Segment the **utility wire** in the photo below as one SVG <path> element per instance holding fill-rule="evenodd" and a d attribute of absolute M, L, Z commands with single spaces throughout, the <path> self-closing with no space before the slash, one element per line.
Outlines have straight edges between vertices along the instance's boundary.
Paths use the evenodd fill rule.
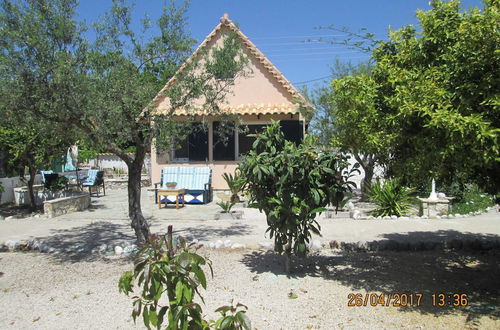
<path fill-rule="evenodd" d="M 315 55 L 329 55 L 344 54 L 348 54 L 359 53 L 359 51 L 349 51 L 347 52 L 319 52 L 307 53 L 303 53 L 283 54 L 271 54 L 267 56 L 269 57 L 273 57 L 292 56 L 301 56 L 308 55 L 306 56 Z"/>
<path fill-rule="evenodd" d="M 312 82 L 321 80 L 334 77 L 334 75 L 329 75 L 327 76 L 326 76 L 310 80 L 306 81 L 298 82 L 294 82 L 291 84 L 297 85 L 306 84 Z"/>

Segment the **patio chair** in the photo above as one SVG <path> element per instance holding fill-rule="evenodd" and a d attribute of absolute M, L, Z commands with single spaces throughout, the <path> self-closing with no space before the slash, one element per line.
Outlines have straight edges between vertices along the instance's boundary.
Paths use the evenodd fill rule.
<path fill-rule="evenodd" d="M 106 195 L 105 194 L 104 171 L 94 170 L 89 170 L 88 173 L 86 180 L 81 183 L 82 187 L 89 187 L 89 194 L 92 195 L 92 187 L 96 187 L 97 198 L 98 196 L 99 198 L 99 187 L 102 186 L 104 196 Z"/>
<path fill-rule="evenodd" d="M 45 170 L 47 171 L 42 170 L 40 171 L 41 177 L 41 182 L 44 186 L 45 185 L 47 180 L 46 179 L 46 175 L 54 174 L 52 170 Z"/>

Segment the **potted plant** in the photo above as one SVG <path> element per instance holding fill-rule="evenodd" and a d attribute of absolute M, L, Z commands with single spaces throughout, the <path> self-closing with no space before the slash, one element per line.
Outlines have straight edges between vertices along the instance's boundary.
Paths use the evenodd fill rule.
<path fill-rule="evenodd" d="M 167 188 L 172 189 L 173 189 L 177 186 L 177 182 L 166 182 L 166 184 L 165 184 Z"/>
<path fill-rule="evenodd" d="M 231 192 L 231 197 L 230 201 L 234 203 L 236 203 L 240 202 L 239 193 L 242 192 L 246 184 L 243 177 L 237 172 L 235 172 L 234 177 L 232 174 L 228 173 L 224 173 L 222 176 L 226 182 Z"/>
<path fill-rule="evenodd" d="M 230 201 L 221 201 L 217 203 L 216 204 L 222 208 L 222 211 L 217 212 L 215 216 L 216 221 L 217 220 L 224 219 L 241 219 L 244 212 L 240 211 L 231 211 L 232 207 L 236 204 L 234 202 Z"/>

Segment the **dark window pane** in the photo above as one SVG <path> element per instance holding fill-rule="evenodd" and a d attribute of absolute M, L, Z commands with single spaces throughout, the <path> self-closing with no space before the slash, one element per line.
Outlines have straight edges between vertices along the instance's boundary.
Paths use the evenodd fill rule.
<path fill-rule="evenodd" d="M 234 128 L 234 124 L 230 122 L 213 122 L 213 156 L 214 160 L 235 160 L 235 143 Z"/>
<path fill-rule="evenodd" d="M 195 123 L 191 128 L 191 132 L 185 140 L 181 141 L 177 141 L 177 148 L 174 152 L 174 159 L 194 161 L 206 161 L 208 158 L 208 131 L 206 128 L 204 129 L 201 123 Z"/>
<path fill-rule="evenodd" d="M 255 140 L 255 137 L 250 137 L 247 135 L 262 133 L 263 129 L 268 125 L 247 125 L 248 129 L 245 133 L 240 132 L 239 135 L 239 155 L 241 156 L 247 153 L 251 150 L 252 150 L 252 146 Z"/>
<path fill-rule="evenodd" d="M 204 161 L 208 160 L 208 130 L 205 128 L 203 128 L 201 123 L 194 124 L 194 126 L 192 131 L 189 136 L 189 147 L 188 145 L 189 153 L 189 161 Z"/>
<path fill-rule="evenodd" d="M 189 158 L 188 143 L 188 139 L 186 139 L 182 141 L 177 141 L 177 143 L 175 147 L 177 148 L 179 148 L 174 151 L 174 159 L 187 159 Z"/>
<path fill-rule="evenodd" d="M 303 138 L 303 129 L 302 127 L 303 123 L 302 121 L 290 120 L 281 120 L 280 123 L 281 129 L 284 135 L 285 139 L 297 143 L 295 144 L 300 144 Z"/>

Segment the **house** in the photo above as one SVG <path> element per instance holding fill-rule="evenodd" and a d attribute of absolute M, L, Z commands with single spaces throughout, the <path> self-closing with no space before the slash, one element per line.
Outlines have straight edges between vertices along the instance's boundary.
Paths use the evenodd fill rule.
<path fill-rule="evenodd" d="M 248 129 L 246 133 L 240 132 L 237 126 L 223 144 L 217 132 L 218 126 L 224 124 L 216 116 L 200 116 L 200 121 L 207 123 L 208 129 L 192 132 L 181 147 L 166 153 L 157 153 L 153 146 L 151 153 L 151 170 L 152 182 L 159 182 L 162 168 L 169 166 L 209 166 L 212 170 L 212 187 L 215 191 L 228 188 L 221 175 L 226 172 L 234 173 L 241 156 L 252 148 L 253 138 L 246 135 L 257 132 L 273 120 L 279 120 L 285 137 L 291 140 L 299 141 L 305 133 L 306 126 L 305 119 L 299 110 L 299 103 L 309 104 L 275 66 L 271 63 L 228 17 L 225 13 L 217 26 L 206 38 L 191 57 L 195 57 L 198 52 L 209 50 L 213 47 L 222 43 L 222 38 L 230 32 L 234 32 L 240 40 L 243 52 L 247 57 L 250 74 L 236 77 L 230 93 L 227 94 L 223 107 L 230 113 L 238 116 Z M 159 96 L 154 101 L 155 111 L 166 111 L 170 103 L 163 97 Z M 174 113 L 175 119 L 181 121 L 186 119 L 186 114 L 182 110 Z M 170 81 L 165 88 L 169 86 Z"/>

